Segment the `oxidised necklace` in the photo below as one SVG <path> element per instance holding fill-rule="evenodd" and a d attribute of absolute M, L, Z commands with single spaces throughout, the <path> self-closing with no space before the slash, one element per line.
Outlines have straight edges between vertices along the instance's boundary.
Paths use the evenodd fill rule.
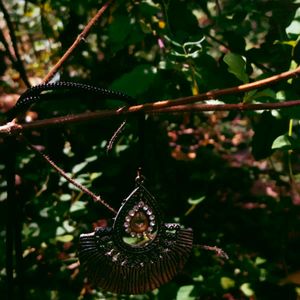
<path fill-rule="evenodd" d="M 142 185 L 144 180 L 139 169 L 136 181 L 136 186 L 132 193 L 124 200 L 116 216 L 112 227 L 100 228 L 96 228 L 94 232 L 80 235 L 80 242 L 79 259 L 90 281 L 108 291 L 121 294 L 140 294 L 152 290 L 169 281 L 183 268 L 190 254 L 193 244 L 193 234 L 192 229 L 183 229 L 180 224 L 172 223 L 163 223 L 161 212 L 155 199 L 147 189 Z"/>

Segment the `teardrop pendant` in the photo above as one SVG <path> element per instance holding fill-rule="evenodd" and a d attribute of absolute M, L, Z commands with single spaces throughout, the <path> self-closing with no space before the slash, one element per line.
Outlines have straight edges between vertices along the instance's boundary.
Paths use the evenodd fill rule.
<path fill-rule="evenodd" d="M 157 203 L 155 199 L 140 181 L 131 194 L 125 199 L 118 212 L 112 228 L 96 228 L 95 232 L 80 235 L 80 242 L 79 259 L 90 281 L 95 284 L 108 291 L 120 294 L 140 294 L 152 290 L 169 281 L 183 268 L 190 254 L 193 244 L 193 233 L 191 229 L 184 229 L 178 224 L 163 223 L 161 213 Z"/>

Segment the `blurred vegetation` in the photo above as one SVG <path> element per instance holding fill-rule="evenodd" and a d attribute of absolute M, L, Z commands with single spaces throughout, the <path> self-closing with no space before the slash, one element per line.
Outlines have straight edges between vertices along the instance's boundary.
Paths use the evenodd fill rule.
<path fill-rule="evenodd" d="M 79 235 L 111 222 L 111 214 L 103 207 L 95 203 L 63 179 L 40 158 L 20 142 L 17 146 L 17 196 L 22 208 L 21 212 L 25 292 L 27 299 L 174 299 L 178 300 L 207 299 L 300 299 L 300 182 L 299 129 L 300 109 L 295 108 L 279 111 L 195 113 L 148 115 L 143 133 L 145 140 L 143 168 L 147 186 L 159 201 L 167 221 L 177 221 L 194 229 L 195 243 L 221 247 L 229 256 L 228 262 L 207 251 L 195 249 L 183 271 L 173 281 L 146 295 L 127 297 L 116 296 L 91 286 L 86 280 L 77 263 L 77 249 Z M 136 97 L 139 104 L 163 99 L 172 99 L 258 80 L 296 67 L 300 60 L 300 6 L 297 0 L 267 0 L 261 1 L 237 0 L 160 0 L 115 1 L 60 71 L 57 79 L 87 83 L 119 90 Z M 103 120 L 36 131 L 25 134 L 32 143 L 38 145 L 71 176 L 92 190 L 116 209 L 133 188 L 136 169 L 140 165 L 138 136 L 140 123 L 133 116 L 110 153 L 106 154 L 106 145 L 122 119 Z M 37 85 L 72 43 L 88 21 L 102 5 L 98 0 L 11 0 L 4 2 L 12 21 L 22 59 L 30 82 Z M 299 77 L 280 82 L 266 88 L 237 95 L 225 96 L 215 100 L 225 103 L 249 102 L 258 103 L 299 99 Z M 27 114 L 27 120 L 99 109 L 118 107 L 120 103 L 89 99 L 57 99 L 61 100 L 34 106 Z M 0 106 L 3 112 L 10 108 L 25 89 L 25 85 L 7 55 L 4 45 L 0 41 Z M 6 180 L 0 174 L 0 299 L 5 293 L 5 223 L 7 218 L 6 207 Z M 6 22 L 1 13 L 0 26 L 4 36 L 9 38 Z M 2 144 L 0 168 L 2 171 L 7 153 Z"/>

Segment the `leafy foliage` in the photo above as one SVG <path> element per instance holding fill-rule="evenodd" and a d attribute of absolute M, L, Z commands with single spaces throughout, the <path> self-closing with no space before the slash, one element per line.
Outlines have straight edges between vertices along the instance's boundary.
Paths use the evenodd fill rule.
<path fill-rule="evenodd" d="M 106 154 L 106 146 L 120 122 L 119 118 L 26 133 L 31 142 L 38 145 L 73 178 L 99 195 L 116 209 L 133 188 L 135 173 L 142 160 L 148 186 L 160 203 L 168 221 L 178 221 L 194 229 L 196 244 L 218 245 L 229 254 L 227 262 L 212 253 L 195 248 L 186 268 L 173 281 L 146 295 L 134 296 L 129 299 L 300 299 L 299 262 L 300 241 L 299 148 L 299 108 L 267 112 L 224 112 L 147 115 L 143 132 L 144 142 L 141 156 L 139 140 L 140 123 L 136 117 L 129 118 L 127 126 L 110 153 Z M 115 1 L 90 34 L 59 73 L 59 79 L 90 83 L 123 91 L 137 98 L 138 104 L 156 100 L 171 99 L 216 89 L 234 86 L 295 68 L 300 59 L 299 44 L 299 1 L 239 1 L 144 0 L 140 1 Z M 126 299 L 100 290 L 86 282 L 77 262 L 77 247 L 79 235 L 110 223 L 111 215 L 100 204 L 96 204 L 55 172 L 42 160 L 20 143 L 17 147 L 17 196 L 22 208 L 21 214 L 24 267 L 24 281 L 27 299 Z M 31 83 L 37 84 L 74 40 L 87 22 L 99 7 L 99 1 L 91 0 L 86 1 L 72 0 L 22 1 L 13 0 L 5 2 L 15 27 L 21 53 Z M 26 116 L 32 119 L 50 117 L 70 112 L 75 113 L 98 109 L 120 107 L 123 103 L 78 97 L 70 100 L 63 97 L 57 101 L 36 106 Z M 287 82 L 280 82 L 268 87 L 243 94 L 223 96 L 216 100 L 226 103 L 250 102 L 254 103 L 275 102 L 297 99 L 299 95 L 299 78 L 295 77 Z M 4 46 L 0 42 L 1 70 L 1 104 L 4 111 L 13 105 L 15 93 L 21 93 L 24 89 L 21 78 L 9 61 Z M 5 222 L 9 217 L 6 213 L 6 181 L 2 171 L 0 182 L 0 254 L 0 295 L 5 294 Z M 7 150 L 1 146 L 1 172 L 4 168 Z M 9 36 L 5 23 L 1 21 L 1 29 L 5 36 Z"/>

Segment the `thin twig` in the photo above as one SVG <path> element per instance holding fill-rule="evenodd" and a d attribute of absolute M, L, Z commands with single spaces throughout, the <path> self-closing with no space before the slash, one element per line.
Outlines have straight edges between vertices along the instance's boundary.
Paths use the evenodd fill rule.
<path fill-rule="evenodd" d="M 114 133 L 110 140 L 109 141 L 108 146 L 107 144 L 106 152 L 108 153 L 112 148 L 115 143 L 116 139 L 118 138 L 120 134 L 124 129 L 127 123 L 126 119 L 125 121 L 122 122 Z"/>
<path fill-rule="evenodd" d="M 229 257 L 225 251 L 220 248 L 216 246 L 200 245 L 194 245 L 194 247 L 199 248 L 206 250 L 213 251 L 215 252 L 217 256 L 227 259 L 229 259 Z"/>
<path fill-rule="evenodd" d="M 83 192 L 90 196 L 95 202 L 99 202 L 104 206 L 109 209 L 112 213 L 116 214 L 118 212 L 109 205 L 99 196 L 98 196 L 82 185 L 71 178 L 66 174 L 64 170 L 63 170 L 54 163 L 47 155 L 42 152 L 36 147 L 28 142 L 24 137 L 22 137 L 23 141 L 25 141 L 29 148 L 33 150 L 34 152 L 38 154 L 45 160 L 46 160 L 49 165 L 54 169 L 63 177 L 68 181 L 79 189 Z"/>
<path fill-rule="evenodd" d="M 88 23 L 85 27 L 83 31 L 79 34 L 74 42 L 70 47 L 55 65 L 49 72 L 46 76 L 43 81 L 45 83 L 50 81 L 57 72 L 62 66 L 63 64 L 70 56 L 80 43 L 85 40 L 86 37 L 91 29 L 99 19 L 109 6 L 111 4 L 112 0 L 108 0 L 101 8 L 97 13 Z"/>

